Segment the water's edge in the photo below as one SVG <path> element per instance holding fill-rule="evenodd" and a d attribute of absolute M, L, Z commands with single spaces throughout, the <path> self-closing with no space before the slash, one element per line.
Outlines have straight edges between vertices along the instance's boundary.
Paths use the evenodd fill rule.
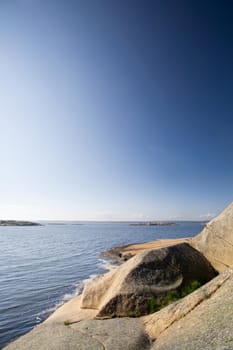
<path fill-rule="evenodd" d="M 0 308 L 0 326 L 3 336 L 0 341 L 0 348 L 22 335 L 28 332 L 41 323 L 65 303 L 81 293 L 85 284 L 90 278 L 108 271 L 115 266 L 114 261 L 105 257 L 101 253 L 115 246 L 132 244 L 164 238 L 177 238 L 198 233 L 204 227 L 199 223 L 186 222 L 173 227 L 136 227 L 123 223 L 118 224 L 112 223 L 85 225 L 51 225 L 29 228 L 0 228 L 1 249 L 0 262 L 0 269 L 3 273 L 0 279 L 0 297 L 2 301 Z"/>

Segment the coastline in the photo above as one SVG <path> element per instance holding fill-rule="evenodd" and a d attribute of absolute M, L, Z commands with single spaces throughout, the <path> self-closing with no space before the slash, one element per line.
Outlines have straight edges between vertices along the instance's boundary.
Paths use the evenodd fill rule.
<path fill-rule="evenodd" d="M 16 286 L 19 290 L 15 296 L 12 291 L 8 296 L 3 294 L 2 303 L 5 299 L 6 307 L 0 317 L 0 323 L 3 335 L 0 341 L 0 348 L 17 338 L 25 334 L 38 325 L 65 303 L 80 294 L 83 287 L 83 283 L 92 276 L 103 274 L 113 266 L 106 266 L 106 261 L 118 265 L 123 262 L 101 256 L 101 253 L 113 246 L 138 242 L 150 241 L 164 237 L 170 238 L 175 237 L 184 237 L 190 231 L 192 236 L 201 230 L 201 225 L 186 222 L 173 227 L 133 227 L 126 223 L 110 223 L 81 226 L 58 226 L 44 225 L 35 229 L 11 228 L 2 228 L 2 235 L 5 241 L 3 257 L 7 264 L 6 273 L 13 262 L 7 260 L 7 250 L 16 252 L 21 245 L 23 256 L 30 258 L 29 246 L 34 253 L 32 260 L 34 275 L 30 274 L 30 268 L 28 264 L 23 270 L 17 267 L 16 271 L 24 276 L 25 280 L 29 282 L 27 294 L 27 299 L 21 303 L 15 313 L 20 313 L 17 319 L 11 319 L 10 309 L 18 302 L 18 298 L 26 296 L 23 292 L 24 283 L 19 280 Z M 30 302 L 33 310 L 24 317 L 29 302 Z M 12 286 L 14 286 L 14 275 L 9 270 L 9 274 L 12 278 Z M 45 271 L 45 265 L 51 273 L 51 279 Z M 60 240 L 59 245 L 54 245 L 54 240 Z M 13 248 L 8 244 L 13 239 Z M 43 256 L 43 264 L 38 263 Z M 7 286 L 2 276 L 3 286 Z"/>
<path fill-rule="evenodd" d="M 82 286 L 79 290 L 77 294 L 73 296 L 68 300 L 63 300 L 51 313 L 41 324 L 66 322 L 69 323 L 75 323 L 85 319 L 91 319 L 96 316 L 96 312 L 93 312 L 88 309 L 88 311 L 81 308 L 81 299 L 83 291 L 85 287 L 88 283 L 96 278 L 96 277 L 101 276 L 109 272 L 113 271 L 119 266 L 119 262 L 113 259 L 109 260 L 105 260 L 101 258 L 99 260 L 101 264 L 101 267 L 106 271 L 102 274 L 96 275 L 91 275 L 86 279 L 82 281 Z"/>
<path fill-rule="evenodd" d="M 72 349 L 73 350 L 117 350 L 122 349 L 147 350 L 172 350 L 172 347 L 167 346 L 166 342 L 169 341 L 168 345 L 178 339 L 180 330 L 183 331 L 184 343 L 186 340 L 186 327 L 190 338 L 189 343 L 185 346 L 189 346 L 190 342 L 196 344 L 195 350 L 199 350 L 203 349 L 204 342 L 203 337 L 199 340 L 197 345 L 190 334 L 189 328 L 194 332 L 201 326 L 196 322 L 197 316 L 205 319 L 207 316 L 213 323 L 213 305 L 215 304 L 219 315 L 224 311 L 229 313 L 229 307 L 232 303 L 232 297 L 230 291 L 233 286 L 233 270 L 228 268 L 225 272 L 219 275 L 192 293 L 155 313 L 145 316 L 133 318 L 124 317 L 109 319 L 101 319 L 95 318 L 98 310 L 81 308 L 81 294 L 62 305 L 43 322 L 28 333 L 7 345 L 4 350 L 32 350 L 43 349 L 54 350 L 58 348 L 64 350 Z M 178 346 L 173 349 L 186 350 L 189 348 L 180 346 L 180 343 L 178 340 Z M 229 322 L 225 321 L 224 326 L 229 334 Z M 209 333 L 208 322 L 205 328 L 205 332 Z M 218 327 L 216 327 L 216 332 L 215 336 L 218 340 Z M 223 294 L 226 301 L 222 302 Z M 208 316 L 203 315 L 204 311 Z M 211 350 L 216 348 L 209 347 Z M 188 321 L 186 326 L 186 318 Z M 221 340 L 223 344 L 225 340 Z"/>
<path fill-rule="evenodd" d="M 5 350 L 37 350 L 42 349 L 55 350 L 59 345 L 62 350 L 77 350 L 81 348 L 87 350 L 118 350 L 122 348 L 138 350 L 185 350 L 189 348 L 215 350 L 226 345 L 233 345 L 233 341 L 229 337 L 231 330 L 232 309 L 229 307 L 233 301 L 232 291 L 233 285 L 232 231 L 233 202 L 224 212 L 210 222 L 199 234 L 192 238 L 167 239 L 115 247 L 105 252 L 104 256 L 108 256 L 118 262 L 118 266 L 107 265 L 112 269 L 102 275 L 96 276 L 85 288 L 83 293 L 61 306 L 47 318 L 44 322 L 27 334 L 7 346 Z M 202 282 L 192 289 L 190 282 Z M 154 304 L 151 304 L 151 295 L 154 299 Z M 163 298 L 172 297 L 164 302 Z M 185 293 L 185 287 L 189 287 Z M 206 336 L 210 333 L 211 337 Z"/>

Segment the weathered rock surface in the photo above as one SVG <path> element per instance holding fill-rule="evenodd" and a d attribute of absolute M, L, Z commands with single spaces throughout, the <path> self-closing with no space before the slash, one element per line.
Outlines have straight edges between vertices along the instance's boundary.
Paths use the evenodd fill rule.
<path fill-rule="evenodd" d="M 184 317 L 189 313 L 196 307 L 201 303 L 212 296 L 228 279 L 232 278 L 233 274 L 233 269 L 229 268 L 197 290 L 183 298 L 178 301 L 171 304 L 159 311 L 153 314 L 145 316 L 141 318 L 145 324 L 147 334 L 149 334 L 150 338 L 153 340 L 157 339 L 160 335 L 162 333 L 174 323 L 178 321 Z"/>
<path fill-rule="evenodd" d="M 131 318 L 113 318 L 115 319 L 103 320 L 93 320 L 85 321 L 78 323 L 72 325 L 71 328 L 79 331 L 88 335 L 97 340 L 103 344 L 105 349 L 118 350 L 122 349 L 127 350 L 145 350 L 150 348 L 151 343 L 149 338 L 146 334 L 143 324 L 139 319 Z"/>
<path fill-rule="evenodd" d="M 222 272 L 226 268 L 233 265 L 233 203 L 231 203 L 220 215 L 208 223 L 202 232 L 196 236 L 191 240 L 191 245 L 198 250 L 209 260 L 212 265 L 217 271 Z"/>
<path fill-rule="evenodd" d="M 95 320 L 85 321 L 74 324 L 71 326 L 67 326 L 59 324 L 42 324 L 26 335 L 20 338 L 6 347 L 5 350 L 117 350 L 121 349 L 128 350 L 145 350 L 150 348 L 150 341 L 144 330 L 143 324 L 140 320 L 123 318 L 123 319 L 104 320 L 106 321 Z"/>
<path fill-rule="evenodd" d="M 202 284 L 213 278 L 216 274 L 216 272 L 202 254 L 187 244 L 183 243 L 158 250 L 154 250 L 144 253 L 138 254 L 116 269 L 91 281 L 84 290 L 82 298 L 82 308 L 95 309 L 99 310 L 97 317 L 134 316 L 138 316 L 147 314 L 151 312 L 151 303 L 158 305 L 163 301 L 169 291 L 178 289 L 183 287 L 190 281 L 197 280 Z"/>
<path fill-rule="evenodd" d="M 96 339 L 88 335 L 72 329 L 64 325 L 58 325 L 54 324 L 52 325 L 43 325 L 39 326 L 26 335 L 21 337 L 17 340 L 3 349 L 7 350 L 105 350 L 104 346 Z"/>

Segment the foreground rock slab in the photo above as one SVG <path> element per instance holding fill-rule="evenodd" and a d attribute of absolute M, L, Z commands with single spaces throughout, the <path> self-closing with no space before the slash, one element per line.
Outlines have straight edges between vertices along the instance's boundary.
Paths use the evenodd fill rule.
<path fill-rule="evenodd" d="M 54 324 L 50 326 L 48 325 L 43 325 L 39 326 L 29 333 L 4 348 L 6 350 L 105 350 L 104 346 L 97 340 L 86 334 L 82 334 L 81 332 L 75 331 L 70 328 L 63 325 L 56 325 Z"/>
<path fill-rule="evenodd" d="M 59 324 L 43 325 L 39 326 L 26 335 L 20 338 L 6 347 L 5 350 L 117 350 L 121 349 L 128 350 L 144 350 L 149 349 L 151 344 L 149 339 L 144 330 L 143 324 L 141 321 L 134 319 L 116 319 L 103 321 L 93 320 L 85 321 L 74 324 L 71 326 L 67 326 Z"/>
<path fill-rule="evenodd" d="M 104 275 L 99 276 L 90 282 L 85 288 L 82 297 L 82 308 L 87 309 L 95 309 L 99 310 L 97 317 L 141 316 L 152 312 L 156 306 L 159 306 L 167 296 L 167 292 L 182 289 L 190 281 L 197 280 L 202 285 L 214 277 L 217 274 L 210 264 L 203 255 L 186 243 L 176 245 L 139 254 L 129 260 L 114 270 Z"/>
<path fill-rule="evenodd" d="M 114 318 L 116 319 L 104 320 L 93 320 L 85 321 L 78 323 L 72 325 L 71 328 L 79 331 L 86 334 L 99 341 L 103 344 L 105 349 L 118 350 L 122 349 L 127 350 L 145 350 L 150 348 L 151 343 L 148 336 L 146 335 L 145 330 L 143 324 L 140 320 L 131 318 Z"/>

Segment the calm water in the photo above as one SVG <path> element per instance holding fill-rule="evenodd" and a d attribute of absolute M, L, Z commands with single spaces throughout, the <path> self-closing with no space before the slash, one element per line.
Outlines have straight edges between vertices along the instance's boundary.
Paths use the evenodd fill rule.
<path fill-rule="evenodd" d="M 48 224 L 44 226 L 32 227 L 0 227 L 0 349 L 14 338 L 27 332 L 43 320 L 57 307 L 74 296 L 80 293 L 84 281 L 94 275 L 104 272 L 103 261 L 100 256 L 101 252 L 115 245 L 119 245 L 154 240 L 164 238 L 175 238 L 192 236 L 201 231 L 203 227 L 200 223 L 188 222 L 183 222 L 175 226 L 131 226 L 127 223 L 88 223 L 81 225 L 68 224 L 62 225 Z"/>

